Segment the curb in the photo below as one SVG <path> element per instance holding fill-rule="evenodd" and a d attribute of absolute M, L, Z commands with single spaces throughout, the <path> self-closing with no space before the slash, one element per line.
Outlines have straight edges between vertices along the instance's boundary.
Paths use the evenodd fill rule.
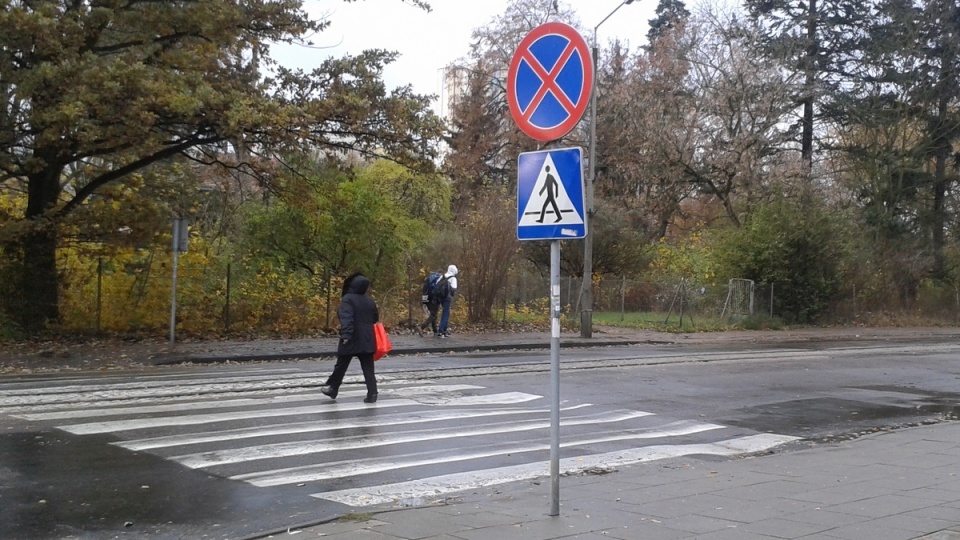
<path fill-rule="evenodd" d="M 300 360 L 324 358 L 336 358 L 336 351 L 323 351 L 250 354 L 229 354 L 169 356 L 155 359 L 152 365 L 161 366 L 183 364 L 209 364 L 234 362 Z M 439 353 L 457 353 L 481 351 L 518 350 L 533 350 L 550 349 L 550 342 L 544 343 L 521 342 L 504 344 L 436 346 L 394 348 L 390 354 L 395 355 L 409 355 Z M 595 342 L 575 340 L 571 341 L 561 341 L 561 348 L 585 348 L 642 345 L 664 345 L 669 343 L 649 340 L 622 340 Z"/>

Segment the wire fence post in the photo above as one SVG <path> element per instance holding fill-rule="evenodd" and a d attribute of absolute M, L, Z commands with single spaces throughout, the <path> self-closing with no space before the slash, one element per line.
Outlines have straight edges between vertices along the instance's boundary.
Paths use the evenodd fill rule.
<path fill-rule="evenodd" d="M 627 280 L 626 282 L 626 275 L 622 276 L 621 289 L 621 322 L 625 320 L 625 294 Z"/>
<path fill-rule="evenodd" d="M 853 285 L 853 318 L 856 319 L 857 317 L 857 285 L 855 282 Z"/>
<path fill-rule="evenodd" d="M 329 268 L 325 269 L 326 293 L 326 311 L 325 328 L 327 329 L 331 328 L 331 274 Z"/>
<path fill-rule="evenodd" d="M 231 263 L 227 263 L 226 272 L 226 292 L 224 311 L 224 320 L 225 332 L 229 333 L 231 324 L 230 308 L 231 306 Z"/>
<path fill-rule="evenodd" d="M 102 283 L 103 267 L 102 256 L 99 256 L 97 266 L 97 286 L 96 309 L 96 326 L 95 331 L 98 336 L 101 332 L 102 304 Z"/>
<path fill-rule="evenodd" d="M 774 282 L 771 282 L 770 287 L 770 301 L 769 305 L 770 313 L 770 317 L 773 318 L 774 314 Z"/>
<path fill-rule="evenodd" d="M 503 304 L 502 321 L 505 325 L 507 318 L 508 295 L 509 293 L 509 282 L 505 282 L 503 289 Z"/>

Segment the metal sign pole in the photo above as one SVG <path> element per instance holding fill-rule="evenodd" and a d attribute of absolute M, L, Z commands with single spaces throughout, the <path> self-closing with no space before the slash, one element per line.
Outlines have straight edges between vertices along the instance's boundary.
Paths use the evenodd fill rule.
<path fill-rule="evenodd" d="M 560 444 L 560 243 L 557 239 L 551 242 L 551 384 L 552 390 L 551 413 L 551 444 L 550 459 L 551 489 L 551 508 L 549 516 L 558 516 L 560 512 L 560 488 L 559 484 L 560 472 L 559 460 Z"/>
<path fill-rule="evenodd" d="M 560 435 L 560 239 L 587 238 L 590 205 L 584 205 L 582 150 L 570 148 L 523 153 L 518 158 L 517 207 L 517 236 L 519 240 L 551 240 L 551 383 L 552 387 L 550 471 L 551 477 L 551 516 L 559 516 Z M 550 21 L 533 29 L 523 38 L 513 56 L 507 76 L 507 95 L 510 112 L 521 131 L 550 148 L 579 123 L 589 103 L 594 81 L 594 62 L 585 41 L 572 26 Z M 550 93 L 556 94 L 558 89 L 569 98 L 559 108 L 543 98 Z M 543 66 L 553 66 L 548 73 Z M 544 223 L 549 213 L 551 222 Z"/>

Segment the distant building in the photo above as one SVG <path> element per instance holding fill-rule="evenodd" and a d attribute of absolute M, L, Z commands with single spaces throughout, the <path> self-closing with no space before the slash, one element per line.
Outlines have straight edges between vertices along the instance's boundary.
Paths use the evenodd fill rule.
<path fill-rule="evenodd" d="M 469 69 L 465 67 L 452 64 L 442 68 L 441 94 L 439 97 L 440 108 L 439 115 L 445 122 L 449 122 L 452 109 L 456 106 L 462 96 L 467 92 L 469 80 Z"/>
<path fill-rule="evenodd" d="M 457 105 L 462 97 L 469 91 L 470 75 L 476 72 L 477 67 L 451 64 L 442 69 L 441 93 L 439 97 L 440 109 L 438 113 L 447 123 L 450 119 L 452 109 Z M 491 98 L 495 98 L 503 89 L 505 74 L 505 70 L 497 69 L 489 77 L 489 93 Z"/>

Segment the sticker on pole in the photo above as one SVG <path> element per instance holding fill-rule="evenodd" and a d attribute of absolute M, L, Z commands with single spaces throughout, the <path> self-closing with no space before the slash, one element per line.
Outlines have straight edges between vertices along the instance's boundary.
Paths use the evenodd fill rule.
<path fill-rule="evenodd" d="M 583 238 L 586 233 L 584 214 L 584 197 L 582 163 L 582 149 L 571 148 L 522 153 L 518 157 L 518 219 L 517 235 L 519 240 L 550 240 Z"/>
<path fill-rule="evenodd" d="M 535 28 L 522 40 L 511 61 L 507 81 L 508 102 L 512 117 L 523 132 L 538 141 L 551 141 L 559 139 L 573 129 L 582 117 L 588 106 L 593 82 L 593 67 L 589 48 L 581 35 L 571 26 L 557 22 L 550 22 Z"/>

